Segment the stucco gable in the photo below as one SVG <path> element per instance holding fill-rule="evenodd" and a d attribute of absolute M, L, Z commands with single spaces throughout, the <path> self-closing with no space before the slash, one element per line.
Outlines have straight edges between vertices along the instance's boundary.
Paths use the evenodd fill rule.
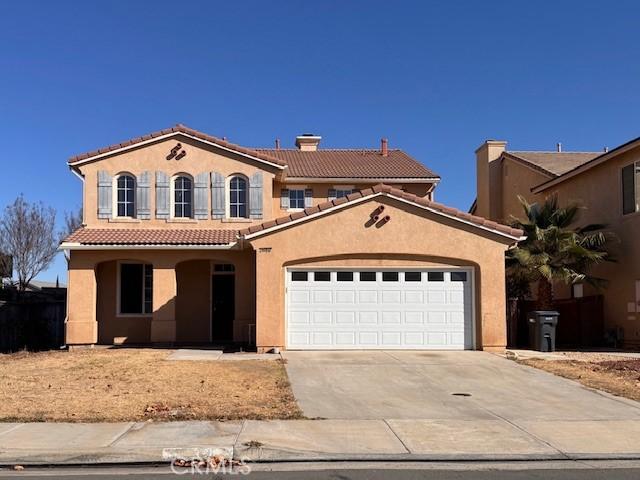
<path fill-rule="evenodd" d="M 240 236 L 248 240 L 286 228 L 291 227 L 299 223 L 307 222 L 358 203 L 371 200 L 377 197 L 385 197 L 404 205 L 418 207 L 439 216 L 447 218 L 458 224 L 467 226 L 480 231 L 491 233 L 512 243 L 523 239 L 523 232 L 505 225 L 446 206 L 383 184 L 371 188 L 362 190 L 345 197 L 339 198 L 286 216 L 244 229 L 239 232 Z M 380 212 L 380 216 L 384 218 L 384 212 Z"/>
<path fill-rule="evenodd" d="M 154 144 L 160 141 L 174 138 L 178 140 L 182 138 L 188 138 L 198 143 L 212 147 L 220 151 L 235 154 L 268 165 L 282 171 L 286 166 L 285 162 L 271 155 L 228 142 L 222 139 L 203 133 L 180 124 L 176 126 L 107 146 L 93 151 L 87 152 L 71 157 L 68 161 L 68 165 L 76 171 L 82 165 L 92 162 L 150 144 Z M 180 150 L 173 152 L 167 152 L 175 157 L 180 154 Z"/>

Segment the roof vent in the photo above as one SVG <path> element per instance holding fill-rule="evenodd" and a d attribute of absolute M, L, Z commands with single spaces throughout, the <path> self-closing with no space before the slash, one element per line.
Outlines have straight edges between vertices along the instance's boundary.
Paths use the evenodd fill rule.
<path fill-rule="evenodd" d="M 311 133 L 305 133 L 298 136 L 297 135 L 295 145 L 302 151 L 315 151 L 317 150 L 322 137 Z"/>
<path fill-rule="evenodd" d="M 558 142 L 557 145 L 557 152 L 560 153 L 562 152 L 562 143 Z"/>

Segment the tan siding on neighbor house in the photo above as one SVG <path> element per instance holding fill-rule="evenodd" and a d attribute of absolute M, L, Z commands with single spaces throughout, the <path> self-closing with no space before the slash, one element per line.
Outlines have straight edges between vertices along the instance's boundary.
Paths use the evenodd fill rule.
<path fill-rule="evenodd" d="M 640 159 L 640 148 L 636 148 L 557 185 L 552 189 L 541 194 L 557 192 L 561 204 L 576 202 L 586 207 L 581 213 L 580 225 L 592 223 L 604 223 L 618 238 L 613 251 L 617 263 L 603 264 L 594 273 L 607 279 L 610 283 L 604 291 L 604 305 L 606 327 L 623 326 L 625 333 L 625 341 L 630 344 L 640 345 L 640 305 L 636 304 L 635 282 L 640 279 L 640 214 L 622 215 L 621 171 L 622 167 Z M 636 312 L 629 311 L 634 304 Z"/>

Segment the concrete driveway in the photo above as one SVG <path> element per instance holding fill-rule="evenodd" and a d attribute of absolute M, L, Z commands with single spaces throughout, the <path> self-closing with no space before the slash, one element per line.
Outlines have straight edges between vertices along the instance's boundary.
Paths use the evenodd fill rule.
<path fill-rule="evenodd" d="M 502 420 L 519 423 L 546 421 L 640 420 L 640 404 L 591 390 L 571 381 L 528 367 L 489 353 L 469 351 L 458 352 L 396 351 L 307 352 L 287 351 L 282 354 L 287 361 L 287 369 L 294 393 L 305 415 L 312 418 L 349 419 Z"/>

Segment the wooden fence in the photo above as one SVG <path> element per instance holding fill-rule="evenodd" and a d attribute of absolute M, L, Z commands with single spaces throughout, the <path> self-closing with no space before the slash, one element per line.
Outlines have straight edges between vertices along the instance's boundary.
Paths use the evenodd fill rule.
<path fill-rule="evenodd" d="M 605 338 L 603 307 L 603 295 L 596 295 L 579 298 L 554 300 L 554 307 L 560 314 L 556 332 L 556 347 L 573 348 L 603 346 Z M 508 300 L 507 305 L 507 320 L 508 346 L 513 347 L 529 347 L 529 334 L 527 318 L 527 314 L 536 309 L 533 301 L 526 301 Z"/>
<path fill-rule="evenodd" d="M 62 298 L 35 296 L 24 294 L 20 298 L 4 301 L 0 300 L 0 353 L 9 353 L 25 349 L 33 351 L 56 349 L 64 345 L 64 321 L 66 314 L 66 299 Z"/>

